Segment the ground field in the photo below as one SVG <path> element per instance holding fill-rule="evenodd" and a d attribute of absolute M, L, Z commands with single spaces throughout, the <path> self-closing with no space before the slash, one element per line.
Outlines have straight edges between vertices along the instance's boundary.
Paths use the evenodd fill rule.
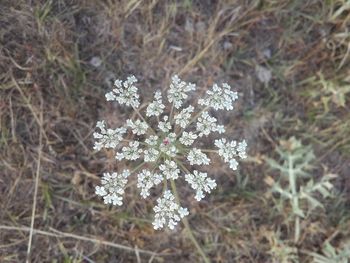
<path fill-rule="evenodd" d="M 166 89 L 173 74 L 179 74 L 185 81 L 196 82 L 202 95 L 215 82 L 228 82 L 241 96 L 234 111 L 216 116 L 225 123 L 229 137 L 247 139 L 249 158 L 241 163 L 236 173 L 216 161 L 210 167 L 210 172 L 217 181 L 219 187 L 199 203 L 191 197 L 189 188 L 182 187 L 183 202 L 190 210 L 189 225 L 208 262 L 256 262 L 269 263 L 292 262 L 345 263 L 350 255 L 350 12 L 350 2 L 346 0 L 283 0 L 163 1 L 157 0 L 137 1 L 1 0 L 0 19 L 0 262 L 121 262 L 206 262 L 181 223 L 175 232 L 154 230 L 151 224 L 155 199 L 142 200 L 135 186 L 136 179 L 131 179 L 123 207 L 108 207 L 94 193 L 102 173 L 116 167 L 111 151 L 93 151 L 93 134 L 97 120 L 104 119 L 111 125 L 118 126 L 126 120 L 131 111 L 105 100 L 104 94 L 112 88 L 112 80 L 134 74 L 140 80 L 142 97 L 146 101 L 155 89 Z M 296 190 L 308 189 L 305 183 L 312 177 L 315 184 L 329 178 L 334 187 L 329 192 L 331 196 L 324 198 L 317 190 L 312 196 L 319 202 L 313 210 L 304 199 L 298 204 L 305 214 L 303 218 L 295 214 L 296 209 L 288 200 L 281 203 L 281 193 L 270 191 L 277 182 L 288 189 L 291 181 L 284 180 L 281 165 L 278 149 L 288 156 L 293 153 L 292 137 L 301 142 L 301 158 L 298 162 L 309 178 L 298 178 Z M 315 158 L 309 162 L 307 154 L 312 152 Z M 300 227 L 300 235 L 296 238 L 296 227 Z"/>

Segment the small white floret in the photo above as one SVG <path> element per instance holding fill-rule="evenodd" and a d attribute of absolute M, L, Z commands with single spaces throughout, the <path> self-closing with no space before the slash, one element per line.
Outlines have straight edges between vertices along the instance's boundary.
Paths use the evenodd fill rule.
<path fill-rule="evenodd" d="M 242 159 L 248 158 L 247 157 L 246 150 L 247 144 L 245 140 L 242 141 L 237 144 L 238 143 L 234 140 L 232 141 L 228 141 L 224 138 L 216 140 L 215 139 L 214 145 L 219 149 L 218 152 L 219 156 L 223 158 L 226 163 L 229 163 L 230 168 L 233 170 L 237 170 L 238 164 L 237 159 L 236 161 L 235 157 L 238 156 Z"/>
<path fill-rule="evenodd" d="M 184 131 L 180 139 L 179 138 L 180 143 L 186 146 L 189 146 L 193 144 L 194 140 L 198 138 L 198 136 L 192 132 L 188 132 Z"/>
<path fill-rule="evenodd" d="M 173 230 L 177 224 L 181 219 L 189 214 L 188 209 L 186 208 L 181 207 L 175 202 L 175 198 L 171 191 L 167 190 L 166 190 L 163 195 L 162 197 L 157 199 L 157 204 L 154 208 L 155 216 L 154 220 L 152 224 L 153 224 L 154 229 L 160 229 L 164 227 L 168 225 L 169 229 Z"/>
<path fill-rule="evenodd" d="M 237 151 L 240 158 L 243 159 L 247 158 L 246 150 L 247 144 L 245 140 L 242 140 L 244 141 L 238 143 Z"/>
<path fill-rule="evenodd" d="M 148 170 L 143 170 L 138 174 L 137 178 L 138 177 L 137 187 L 141 189 L 141 196 L 144 198 L 148 197 L 150 194 L 150 190 L 153 186 L 158 185 L 161 181 L 162 183 L 162 175 L 161 175 L 157 173 L 153 173 Z"/>
<path fill-rule="evenodd" d="M 160 121 L 158 125 L 158 127 L 162 132 L 166 133 L 170 131 L 171 129 L 171 125 L 169 121 L 168 122 L 169 118 L 168 116 L 164 116 L 163 119 L 163 121 Z"/>
<path fill-rule="evenodd" d="M 154 100 L 154 101 L 149 104 L 146 110 L 146 116 L 148 117 L 155 116 L 159 116 L 163 111 L 165 107 L 163 103 L 162 102 L 162 98 L 160 90 L 155 93 Z"/>
<path fill-rule="evenodd" d="M 203 135 L 207 136 L 212 132 L 217 132 L 221 133 L 225 132 L 224 126 L 220 125 L 217 125 L 217 119 L 214 117 L 210 116 L 208 112 L 206 111 L 202 113 L 200 117 L 199 116 L 197 122 L 196 126 L 196 130 L 199 134 L 197 135 L 200 137 L 205 136 Z"/>
<path fill-rule="evenodd" d="M 183 105 L 184 100 L 188 98 L 187 92 L 195 90 L 195 84 L 189 83 L 187 83 L 183 81 L 176 75 L 175 74 L 172 78 L 172 83 L 171 81 L 170 87 L 168 91 L 168 99 L 170 103 L 173 103 L 175 108 L 178 109 Z"/>
<path fill-rule="evenodd" d="M 150 146 L 156 146 L 158 143 L 158 138 L 159 140 L 158 136 L 154 135 L 150 135 L 149 137 L 145 139 L 145 143 L 149 145 Z"/>
<path fill-rule="evenodd" d="M 124 170 L 121 174 L 115 173 L 104 173 L 102 178 L 101 181 L 102 186 L 96 186 L 96 190 L 95 193 L 100 196 L 103 197 L 105 205 L 106 204 L 111 204 L 121 206 L 122 204 L 122 195 L 124 194 L 126 183 L 127 185 L 127 179 L 130 174 L 129 170 Z"/>
<path fill-rule="evenodd" d="M 161 142 L 159 146 L 159 150 L 164 153 L 170 157 L 175 157 L 178 152 L 178 150 L 174 143 L 176 139 L 176 134 L 174 133 L 169 133 L 167 137 L 164 138 L 162 142 Z"/>
<path fill-rule="evenodd" d="M 96 127 L 100 129 L 100 132 L 95 132 L 94 131 L 93 136 L 96 140 L 93 148 L 96 150 L 100 150 L 103 148 L 115 148 L 120 142 L 123 138 L 123 134 L 125 134 L 127 130 L 123 127 L 115 129 L 106 129 L 105 125 L 105 121 L 98 121 L 96 125 Z"/>
<path fill-rule="evenodd" d="M 165 160 L 164 164 L 162 164 L 159 166 L 160 172 L 161 170 L 166 179 L 172 179 L 174 180 L 178 178 L 180 173 L 180 168 L 179 170 L 177 165 L 174 161 L 166 160 Z"/>
<path fill-rule="evenodd" d="M 143 122 L 144 121 L 136 120 L 135 122 L 129 119 L 126 121 L 126 125 L 132 129 L 133 134 L 138 135 L 142 135 L 146 133 L 148 128 L 148 127 L 147 123 Z"/>
<path fill-rule="evenodd" d="M 209 165 L 210 161 L 210 160 L 205 153 L 203 153 L 200 149 L 194 148 L 188 153 L 187 159 L 190 163 L 190 165 L 200 165 L 204 164 L 205 165 Z"/>
<path fill-rule="evenodd" d="M 213 189 L 217 186 L 215 180 L 212 179 L 207 177 L 207 173 L 197 172 L 199 171 L 195 170 L 194 169 L 193 174 L 187 174 L 185 175 L 185 179 L 191 186 L 196 192 L 195 198 L 198 202 L 199 201 L 205 197 L 204 193 L 210 193 L 212 189 Z"/>
<path fill-rule="evenodd" d="M 206 97 L 203 99 L 198 100 L 198 104 L 208 106 L 214 108 L 215 110 L 224 109 L 228 110 L 232 110 L 234 102 L 238 99 L 238 93 L 233 91 L 231 91 L 231 87 L 226 83 L 223 83 L 221 87 L 216 84 L 213 85 L 212 89 L 207 91 L 206 93 Z"/>
<path fill-rule="evenodd" d="M 121 80 L 116 80 L 113 84 L 117 87 L 110 92 L 108 92 L 105 96 L 107 100 L 107 101 L 111 101 L 115 100 L 119 102 L 120 104 L 124 104 L 127 106 L 131 106 L 135 108 L 138 108 L 140 104 L 139 99 L 138 90 L 136 86 L 133 84 L 137 82 L 137 81 L 136 77 L 132 75 L 128 77 L 126 81 L 122 82 Z"/>
<path fill-rule="evenodd" d="M 188 107 L 181 110 L 180 113 L 177 114 L 174 119 L 175 119 L 175 124 L 179 125 L 180 127 L 184 129 L 189 124 L 191 116 L 191 114 L 194 110 L 194 107 L 190 105 Z"/>
<path fill-rule="evenodd" d="M 237 160 L 234 158 L 233 158 L 228 161 L 229 163 L 229 167 L 233 170 L 237 170 L 238 164 Z"/>
<path fill-rule="evenodd" d="M 144 150 L 144 161 L 147 162 L 153 162 L 157 161 L 158 158 L 160 153 L 157 149 L 153 148 L 148 148 L 150 149 Z"/>
<path fill-rule="evenodd" d="M 141 157 L 140 156 L 142 152 L 142 149 L 139 148 L 140 143 L 137 141 L 133 141 L 129 142 L 128 146 L 124 146 L 122 149 L 122 153 L 117 153 L 116 158 L 116 159 L 120 160 L 124 159 L 129 160 L 136 160 Z"/>

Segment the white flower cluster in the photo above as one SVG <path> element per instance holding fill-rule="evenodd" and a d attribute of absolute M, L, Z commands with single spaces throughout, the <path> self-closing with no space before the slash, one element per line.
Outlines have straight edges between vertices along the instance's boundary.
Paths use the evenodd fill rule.
<path fill-rule="evenodd" d="M 196 129 L 199 134 L 198 136 L 201 137 L 204 135 L 207 136 L 212 132 L 216 132 L 220 133 L 220 134 L 225 132 L 225 129 L 223 125 L 217 125 L 217 120 L 215 117 L 211 117 L 207 111 L 205 112 L 203 112 L 201 116 L 198 119 L 197 126 L 196 124 Z"/>
<path fill-rule="evenodd" d="M 163 197 L 157 200 L 157 204 L 154 208 L 155 215 L 155 219 L 153 223 L 154 228 L 157 229 L 163 228 L 166 223 L 170 229 L 174 229 L 175 225 L 184 217 L 188 215 L 189 213 L 187 208 L 180 207 L 175 201 L 175 198 L 173 194 L 168 190 L 166 190 L 163 195 Z"/>
<path fill-rule="evenodd" d="M 180 78 L 176 75 L 175 74 L 172 78 L 172 82 L 168 91 L 168 99 L 170 103 L 173 103 L 175 108 L 178 109 L 182 106 L 184 100 L 188 98 L 188 97 L 187 93 L 190 91 L 194 91 L 196 87 L 195 84 L 185 82 L 180 80 Z"/>
<path fill-rule="evenodd" d="M 223 139 L 215 140 L 214 145 L 219 149 L 218 154 L 223 158 L 226 163 L 229 163 L 229 165 L 232 170 L 236 170 L 238 165 L 238 164 L 237 160 L 233 157 L 239 156 L 241 159 L 245 159 L 247 157 L 246 153 L 246 149 L 247 145 L 245 140 L 242 141 L 238 143 L 238 146 L 236 141 L 232 141 L 228 142 L 225 138 L 221 138 Z"/>
<path fill-rule="evenodd" d="M 101 181 L 102 186 L 96 186 L 96 190 L 95 193 L 100 196 L 103 197 L 104 201 L 105 204 L 122 205 L 122 196 L 124 193 L 125 187 L 127 183 L 127 179 L 130 174 L 129 170 L 124 170 L 121 174 L 115 173 L 115 172 L 111 174 L 109 173 L 104 173 L 102 178 Z"/>
<path fill-rule="evenodd" d="M 189 146 L 193 144 L 194 140 L 195 140 L 199 137 L 197 135 L 192 132 L 188 132 L 184 131 L 182 134 L 181 138 L 179 139 L 180 143 L 186 146 Z"/>
<path fill-rule="evenodd" d="M 169 157 L 175 157 L 178 151 L 178 150 L 175 145 L 176 141 L 176 134 L 174 133 L 169 133 L 162 141 L 159 146 L 160 151 Z"/>
<path fill-rule="evenodd" d="M 156 91 L 153 101 L 140 108 L 138 90 L 135 84 L 138 80 L 133 76 L 128 77 L 126 81 L 115 80 L 115 89 L 105 95 L 108 101 L 115 101 L 134 108 L 136 118 L 128 119 L 123 127 L 115 129 L 107 129 L 105 121 L 99 121 L 96 126 L 101 131 L 94 133 L 95 142 L 94 149 L 99 151 L 103 148 L 114 149 L 116 159 L 134 163 L 132 172 L 125 170 L 120 174 L 114 173 L 105 173 L 102 178 L 102 185 L 96 187 L 96 194 L 102 196 L 106 204 L 121 205 L 122 199 L 128 176 L 132 174 L 137 174 L 137 186 L 143 198 L 148 198 L 156 186 L 163 183 L 163 195 L 157 200 L 157 204 L 154 208 L 155 215 L 153 225 L 156 230 L 166 226 L 171 229 L 188 213 L 187 208 L 182 207 L 172 192 L 176 191 L 176 180 L 185 180 L 194 191 L 194 198 L 199 201 L 217 187 L 215 180 L 206 173 L 191 169 L 191 166 L 210 165 L 210 153 L 218 153 L 233 170 L 237 169 L 238 163 L 234 157 L 246 158 L 246 142 L 228 141 L 224 138 L 215 140 L 215 145 L 219 150 L 207 148 L 202 150 L 196 142 L 199 138 L 215 133 L 221 134 L 225 132 L 224 126 L 219 124 L 217 119 L 211 116 L 209 111 L 220 110 L 232 110 L 234 101 L 238 98 L 237 92 L 231 91 L 231 87 L 227 83 L 220 86 L 214 84 L 212 90 L 207 91 L 204 99 L 199 99 L 198 104 L 205 107 L 196 110 L 194 106 L 188 104 L 189 92 L 195 90 L 195 84 L 184 82 L 176 75 L 171 78 L 171 83 L 167 93 L 167 98 L 170 105 L 166 107 L 163 103 L 162 91 Z M 172 191 L 167 187 L 171 185 Z"/>
<path fill-rule="evenodd" d="M 203 173 L 196 170 L 195 171 L 194 169 L 193 174 L 187 174 L 185 175 L 185 179 L 191 186 L 196 192 L 195 198 L 198 202 L 199 201 L 204 198 L 204 192 L 210 193 L 212 189 L 216 188 L 216 184 L 215 180 L 212 179 L 207 177 L 207 173 Z"/>
<path fill-rule="evenodd" d="M 136 135 L 142 135 L 146 133 L 148 128 L 148 125 L 145 123 L 139 120 L 137 120 L 134 122 L 130 119 L 126 121 L 126 125 L 132 129 L 132 133 Z"/>
<path fill-rule="evenodd" d="M 168 122 L 169 118 L 166 114 L 163 118 L 163 121 L 160 121 L 158 125 L 158 127 L 160 130 L 161 131 L 165 133 L 169 132 L 171 129 L 171 125 L 169 121 Z"/>
<path fill-rule="evenodd" d="M 117 153 L 116 155 L 116 159 L 119 160 L 125 159 L 128 160 L 136 160 L 141 157 L 140 156 L 143 151 L 140 149 L 139 148 L 140 143 L 137 141 L 131 141 L 128 146 L 124 146 L 121 153 Z"/>
<path fill-rule="evenodd" d="M 138 91 L 137 87 L 132 85 L 138 81 L 134 75 L 128 77 L 126 81 L 122 82 L 121 80 L 116 80 L 113 84 L 117 87 L 105 95 L 107 100 L 107 101 L 111 101 L 116 100 L 118 103 L 123 104 L 137 108 L 138 108 L 140 104 L 139 100 L 139 96 L 137 92 Z"/>
<path fill-rule="evenodd" d="M 163 174 L 166 178 L 167 179 L 172 179 L 174 180 L 178 178 L 180 173 L 180 168 L 179 170 L 177 164 L 173 161 L 165 160 L 164 164 L 162 164 L 159 166 L 160 172 L 161 170 Z"/>
<path fill-rule="evenodd" d="M 141 170 L 143 171 L 138 174 L 138 180 L 137 187 L 141 189 L 141 196 L 144 198 L 148 197 L 150 194 L 150 190 L 153 186 L 157 185 L 162 182 L 162 178 L 163 179 L 161 174 L 153 173 L 147 170 Z"/>
<path fill-rule="evenodd" d="M 100 129 L 100 133 L 96 132 L 93 133 L 93 136 L 96 140 L 93 148 L 98 151 L 102 149 L 103 148 L 115 148 L 120 142 L 123 138 L 123 134 L 125 134 L 127 130 L 123 127 L 115 129 L 106 129 L 105 126 L 105 121 L 98 121 L 96 125 L 96 127 Z"/>
<path fill-rule="evenodd" d="M 236 92 L 231 91 L 231 87 L 226 83 L 223 83 L 221 88 L 216 84 L 213 85 L 212 90 L 208 90 L 206 93 L 207 97 L 203 99 L 199 99 L 198 104 L 208 106 L 213 108 L 216 110 L 222 109 L 231 110 L 233 109 L 233 105 L 234 101 L 238 99 L 238 93 Z"/>
<path fill-rule="evenodd" d="M 200 165 L 204 164 L 205 165 L 209 165 L 210 161 L 210 160 L 205 153 L 204 153 L 199 149 L 195 148 L 191 150 L 190 149 L 189 155 L 188 153 L 187 159 L 190 163 L 190 165 Z"/>
<path fill-rule="evenodd" d="M 187 107 L 180 111 L 180 113 L 175 116 L 175 124 L 179 125 L 182 128 L 186 128 L 186 127 L 189 123 L 190 117 L 191 119 L 191 114 L 194 110 L 194 107 L 190 105 L 190 106 Z"/>
<path fill-rule="evenodd" d="M 161 92 L 159 91 L 157 91 L 154 96 L 154 101 L 148 105 L 148 106 L 146 110 L 146 116 L 148 117 L 155 116 L 159 116 L 163 111 L 165 107 L 163 103 L 162 104 L 162 99 Z"/>

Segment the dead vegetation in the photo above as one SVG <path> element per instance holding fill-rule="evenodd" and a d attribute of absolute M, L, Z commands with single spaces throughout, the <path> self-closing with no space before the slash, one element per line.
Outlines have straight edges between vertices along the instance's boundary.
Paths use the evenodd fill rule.
<path fill-rule="evenodd" d="M 312 262 L 313 253 L 324 255 L 324 246 L 328 242 L 338 251 L 349 243 L 350 215 L 350 121 L 349 100 L 350 6 L 347 0 L 219 1 L 135 1 L 78 1 L 62 0 L 18 1 L 2 0 L 0 15 L 0 262 L 122 262 L 200 262 L 201 258 L 193 245 L 182 232 L 154 231 L 151 224 L 152 204 L 140 199 L 132 184 L 128 189 L 123 208 L 106 208 L 93 192 L 101 173 L 116 166 L 112 158 L 104 153 L 95 153 L 92 149 L 92 134 L 96 120 L 103 116 L 113 126 L 127 118 L 127 110 L 105 102 L 104 93 L 109 89 L 114 78 L 134 73 L 145 84 L 141 92 L 145 99 L 154 89 L 165 89 L 171 75 L 178 72 L 186 80 L 196 82 L 203 93 L 214 81 L 227 81 L 242 95 L 234 115 L 222 114 L 231 136 L 243 135 L 248 141 L 250 158 L 236 175 L 216 164 L 211 168 L 220 186 L 210 197 L 199 203 L 189 200 L 191 211 L 189 222 L 198 241 L 212 262 L 299 262 Z M 314 147 L 316 158 L 313 176 L 317 178 L 326 173 L 338 174 L 335 181 L 336 197 L 326 202 L 324 210 L 318 210 L 302 223 L 303 232 L 298 243 L 293 243 L 293 225 L 286 222 L 288 208 L 282 214 L 275 209 L 266 179 L 277 176 L 266 163 L 266 158 L 277 158 L 275 150 L 279 142 L 293 136 Z"/>

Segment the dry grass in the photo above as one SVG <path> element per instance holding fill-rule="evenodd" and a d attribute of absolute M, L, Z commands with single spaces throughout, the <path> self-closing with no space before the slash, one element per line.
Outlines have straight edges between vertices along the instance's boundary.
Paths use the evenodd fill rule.
<path fill-rule="evenodd" d="M 220 187 L 205 201 L 197 203 L 187 198 L 191 213 L 188 219 L 194 234 L 211 262 L 277 262 L 272 252 L 283 238 L 288 244 L 292 231 L 284 217 L 276 212 L 263 180 L 272 173 L 264 161 L 265 157 L 275 158 L 274 149 L 280 140 L 295 136 L 314 147 L 317 157 L 315 176 L 327 172 L 339 174 L 336 182 L 337 198 L 326 204 L 327 208 L 304 222 L 304 232 L 300 242 L 295 244 L 301 262 L 311 262 L 310 256 L 302 251 L 319 252 L 325 241 L 330 241 L 337 247 L 350 238 L 350 139 L 349 82 L 350 36 L 348 32 L 350 21 L 349 4 L 345 0 L 223 1 L 154 1 L 71 1 L 67 0 L 15 1 L 5 0 L 1 2 L 0 23 L 0 262 L 77 262 L 201 262 L 200 256 L 191 242 L 182 232 L 154 231 L 151 225 L 152 202 L 140 200 L 133 185 L 128 186 L 125 205 L 120 208 L 108 208 L 94 195 L 94 188 L 102 172 L 115 167 L 114 161 L 109 160 L 107 153 L 93 153 L 92 148 L 92 133 L 97 119 L 103 118 L 113 125 L 124 121 L 128 113 L 125 109 L 104 102 L 104 93 L 111 87 L 111 80 L 133 73 L 145 84 L 141 91 L 143 97 L 147 98 L 150 92 L 158 88 L 164 89 L 173 73 L 180 73 L 184 79 L 198 83 L 203 93 L 214 81 L 228 81 L 242 96 L 236 112 L 222 116 L 232 135 L 236 137 L 244 136 L 249 143 L 250 160 L 242 164 L 239 172 L 235 175 L 215 163 L 212 168 Z M 271 78 L 263 81 L 261 74 L 271 72 Z M 92 65 L 93 58 L 99 58 L 101 63 L 97 66 Z"/>

